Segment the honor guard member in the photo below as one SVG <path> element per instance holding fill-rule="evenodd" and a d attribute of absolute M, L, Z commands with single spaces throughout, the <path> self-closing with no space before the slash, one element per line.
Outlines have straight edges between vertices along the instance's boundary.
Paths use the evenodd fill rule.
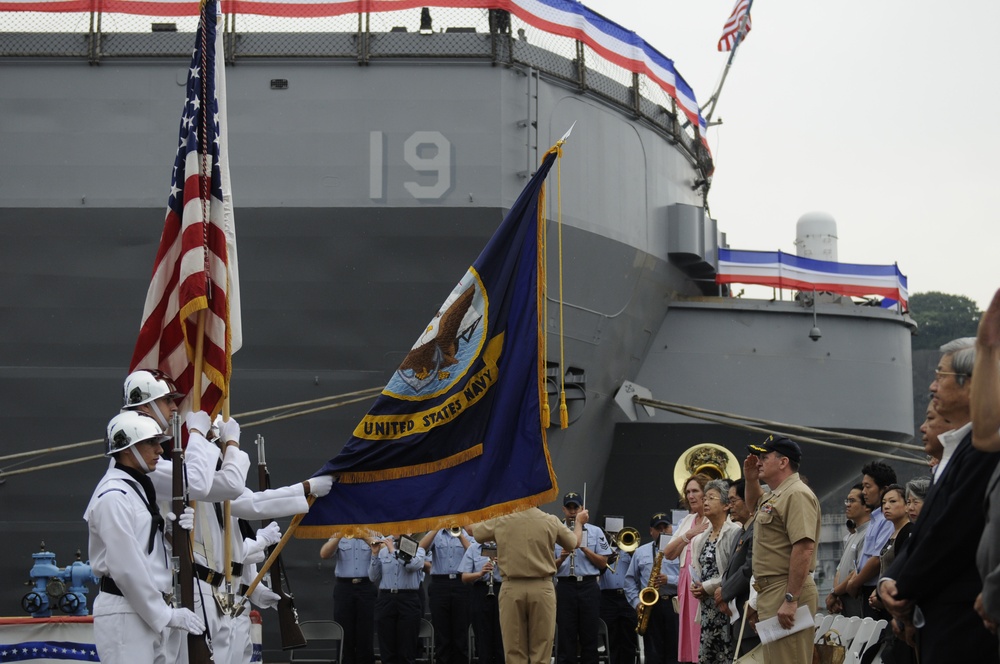
<path fill-rule="evenodd" d="M 366 539 L 346 537 L 332 537 L 321 547 L 320 558 L 334 560 L 336 580 L 333 599 L 333 619 L 342 626 L 344 631 L 342 664 L 374 664 L 374 637 L 375 631 L 374 616 L 377 588 L 368 576 L 373 552 L 369 543 Z"/>
<path fill-rule="evenodd" d="M 430 581 L 428 593 L 431 617 L 435 636 L 435 660 L 440 664 L 466 664 L 468 660 L 467 644 L 470 621 L 469 612 L 469 589 L 462 581 L 459 566 L 466 551 L 469 547 L 471 538 L 463 527 L 428 532 L 420 541 L 420 545 L 431 558 Z"/>
<path fill-rule="evenodd" d="M 185 481 L 188 499 L 192 501 L 219 500 L 218 495 L 238 495 L 244 485 L 250 459 L 239 450 L 238 443 L 227 448 L 221 464 L 218 464 L 218 449 L 203 436 L 190 436 L 185 451 Z M 139 369 L 129 374 L 124 381 L 122 410 L 144 413 L 155 419 L 165 434 L 172 436 L 172 416 L 178 411 L 177 401 L 185 396 L 179 392 L 170 377 L 161 371 L 153 369 Z M 159 495 L 164 499 L 172 496 L 172 462 L 167 458 L 158 463 L 155 471 L 149 475 Z M 186 420 L 189 430 L 193 427 L 207 433 L 209 429 L 208 414 L 203 413 L 188 413 Z"/>
<path fill-rule="evenodd" d="M 379 643 L 380 660 L 382 664 L 414 664 L 418 652 L 420 627 L 423 612 L 420 596 L 420 579 L 426 553 L 422 547 L 418 547 L 415 555 L 408 556 L 397 549 L 402 536 L 372 540 L 370 551 L 369 579 L 378 586 L 379 590 L 375 606 L 375 620 Z"/>
<path fill-rule="evenodd" d="M 100 578 L 100 592 L 94 602 L 94 640 L 101 662 L 129 664 L 136 662 L 164 663 L 168 661 L 163 650 L 164 633 L 169 629 L 201 634 L 204 630 L 204 622 L 191 610 L 171 607 L 168 598 L 173 589 L 172 571 L 163 536 L 164 521 L 157 506 L 155 490 L 148 476 L 157 465 L 165 443 L 171 440 L 151 417 L 136 412 L 124 412 L 112 418 L 107 429 L 107 455 L 115 460 L 96 487 L 84 515 L 89 531 L 89 555 L 94 575 Z"/>
<path fill-rule="evenodd" d="M 617 547 L 617 537 L 612 546 L 613 551 L 606 568 L 601 572 L 598 582 L 601 593 L 600 616 L 607 626 L 609 635 L 610 659 L 611 664 L 634 664 L 637 652 L 636 613 L 625 595 L 624 584 L 633 554 Z"/>
<path fill-rule="evenodd" d="M 502 580 L 496 560 L 497 551 L 495 542 L 481 544 L 473 540 L 465 553 L 459 566 L 462 581 L 470 586 L 469 598 L 471 621 L 475 636 L 476 653 L 480 664 L 504 664 L 504 655 L 500 624 L 498 599 Z"/>
<path fill-rule="evenodd" d="M 600 608 L 600 589 L 597 582 L 598 576 L 607 565 L 607 558 L 612 552 L 602 530 L 584 523 L 580 546 L 572 550 L 563 549 L 558 543 L 555 548 L 556 563 L 558 568 L 556 576 L 557 614 L 557 664 L 576 664 L 579 645 L 580 664 L 596 664 L 598 659 Z M 563 508 L 567 523 L 574 521 L 583 503 L 578 493 L 571 492 L 565 495 Z"/>
<path fill-rule="evenodd" d="M 679 576 L 679 563 L 677 559 L 662 558 L 659 569 L 654 575 L 653 567 L 660 550 L 660 537 L 665 534 L 668 540 L 672 532 L 672 526 L 666 513 L 658 512 L 651 517 L 649 530 L 652 541 L 639 547 L 633 554 L 626 576 L 624 587 L 626 597 L 633 610 L 638 614 L 641 591 L 649 585 L 658 591 L 657 602 L 645 609 L 649 614 L 645 632 L 642 636 L 646 664 L 676 664 L 678 652 L 678 619 L 674 606 Z"/>
<path fill-rule="evenodd" d="M 571 532 L 558 518 L 533 507 L 510 515 L 489 520 L 474 527 L 473 534 L 477 541 L 497 541 L 498 561 L 502 571 L 503 585 L 499 599 L 502 638 L 505 652 L 505 664 L 538 664 L 550 661 L 555 627 L 556 601 L 552 580 L 556 567 L 553 549 L 556 544 L 566 547 L 576 547 L 581 543 L 583 535 L 582 528 L 589 518 L 586 508 L 576 514 L 575 530 Z"/>
<path fill-rule="evenodd" d="M 800 478 L 798 473 L 801 451 L 797 443 L 785 437 L 771 435 L 762 445 L 749 445 L 750 452 L 757 455 L 756 465 L 751 457 L 744 464 L 747 501 L 761 493 L 759 481 L 765 482 L 772 490 L 759 498 L 755 514 L 752 565 L 757 593 L 757 610 L 760 620 L 776 617 L 780 626 L 786 629 L 792 628 L 798 607 L 807 606 L 812 617 L 816 615 L 818 595 L 811 573 L 815 570 L 821 524 L 820 507 L 816 497 Z M 812 660 L 814 630 L 807 629 L 763 645 L 766 661 L 792 664 L 809 664 Z"/>
<path fill-rule="evenodd" d="M 328 475 L 313 477 L 303 482 L 265 491 L 253 492 L 242 483 L 224 481 L 217 472 L 207 497 L 197 505 L 192 542 L 194 557 L 193 572 L 197 580 L 195 588 L 195 611 L 201 614 L 203 605 L 212 642 L 214 664 L 236 664 L 242 661 L 244 645 L 230 611 L 246 590 L 242 585 L 245 536 L 240 527 L 239 520 L 275 519 L 308 511 L 307 496 L 312 495 L 319 497 L 328 494 L 332 485 L 332 477 Z M 235 418 L 223 421 L 218 421 L 219 436 L 214 449 L 214 463 L 224 465 L 223 459 L 236 451 L 242 465 L 249 469 L 249 457 L 239 448 L 240 428 Z M 197 412 L 188 416 L 189 445 L 211 431 L 210 422 L 206 413 Z M 227 587 L 226 577 L 224 501 L 230 501 L 230 561 L 232 586 Z M 259 584 L 248 600 L 258 605 L 274 601 L 265 592 L 267 588 Z"/>

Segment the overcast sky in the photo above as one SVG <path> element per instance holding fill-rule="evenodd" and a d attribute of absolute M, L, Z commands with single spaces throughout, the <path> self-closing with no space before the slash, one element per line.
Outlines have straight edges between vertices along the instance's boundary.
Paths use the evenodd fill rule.
<path fill-rule="evenodd" d="M 733 249 L 794 251 L 795 223 L 802 214 L 817 209 L 833 214 L 838 226 L 840 262 L 897 263 L 908 278 L 910 293 L 934 290 L 969 296 L 983 309 L 1000 283 L 1000 128 L 1000 57 L 996 36 L 1000 27 L 1000 2 L 993 0 L 934 2 L 927 0 L 843 0 L 824 4 L 812 0 L 754 0 L 752 30 L 738 52 L 714 117 L 724 124 L 709 129 L 709 142 L 717 164 L 708 204 Z M 715 50 L 722 26 L 732 9 L 733 0 L 583 0 L 588 7 L 634 31 L 672 60 L 704 105 L 715 88 L 728 56 Z"/>

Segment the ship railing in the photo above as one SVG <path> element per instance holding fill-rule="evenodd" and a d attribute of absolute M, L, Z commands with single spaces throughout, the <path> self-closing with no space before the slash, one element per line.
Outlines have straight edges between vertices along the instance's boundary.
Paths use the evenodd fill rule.
<path fill-rule="evenodd" d="M 225 14 L 225 59 L 231 64 L 250 59 L 314 59 L 334 63 L 372 64 L 382 60 L 437 59 L 527 68 L 603 101 L 648 126 L 685 151 L 706 177 L 712 170 L 711 157 L 694 130 L 678 111 L 675 100 L 654 80 L 608 61 L 584 42 L 543 31 L 506 12 L 501 22 L 493 9 L 431 7 L 431 26 L 421 25 L 421 9 L 295 19 L 251 14 Z M 163 17 L 101 12 L 0 12 L 0 59 L 86 59 L 92 64 L 115 60 L 190 58 L 197 16 Z"/>

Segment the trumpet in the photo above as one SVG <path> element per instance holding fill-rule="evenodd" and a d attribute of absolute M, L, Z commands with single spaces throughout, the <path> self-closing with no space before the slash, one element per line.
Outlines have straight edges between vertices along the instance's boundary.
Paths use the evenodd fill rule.
<path fill-rule="evenodd" d="M 631 527 L 624 527 L 619 532 L 611 534 L 610 541 L 611 546 L 617 548 L 608 558 L 608 570 L 612 573 L 616 572 L 620 552 L 632 553 L 637 549 L 640 544 L 641 538 L 639 531 Z"/>
<path fill-rule="evenodd" d="M 632 527 L 625 527 L 613 536 L 612 541 L 613 545 L 623 551 L 630 553 L 636 550 L 640 544 L 641 536 L 638 530 Z"/>
<path fill-rule="evenodd" d="M 462 526 L 454 526 L 449 528 L 446 532 L 453 537 L 457 538 L 461 536 L 462 532 Z"/>

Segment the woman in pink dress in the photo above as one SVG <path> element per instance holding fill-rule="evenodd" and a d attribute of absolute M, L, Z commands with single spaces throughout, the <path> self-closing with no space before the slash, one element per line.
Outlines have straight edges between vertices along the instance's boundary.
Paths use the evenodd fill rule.
<path fill-rule="evenodd" d="M 691 594 L 691 548 L 689 544 L 694 537 L 707 529 L 711 524 L 704 515 L 704 488 L 711 478 L 706 475 L 699 473 L 691 476 L 684 482 L 684 500 L 690 513 L 682 521 L 664 551 L 665 557 L 669 559 L 679 558 L 680 567 L 678 585 L 678 662 L 699 662 L 700 626 L 695 619 L 700 609 L 700 602 Z"/>

